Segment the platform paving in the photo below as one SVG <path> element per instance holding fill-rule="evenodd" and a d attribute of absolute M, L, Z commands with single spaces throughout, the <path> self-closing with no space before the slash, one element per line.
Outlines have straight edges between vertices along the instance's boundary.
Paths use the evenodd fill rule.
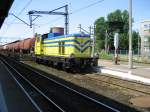
<path fill-rule="evenodd" d="M 109 60 L 105 60 L 101 59 L 98 61 L 99 69 L 98 67 L 99 71 L 99 72 L 104 73 L 108 73 L 108 74 L 116 76 L 121 78 L 130 80 L 137 81 L 150 85 L 150 64 L 134 63 L 133 64 L 133 68 L 131 69 L 128 68 L 128 63 L 126 62 L 119 62 L 119 64 L 115 65 L 113 61 Z"/>
<path fill-rule="evenodd" d="M 16 83 L 8 71 L 5 67 L 3 63 L 0 60 L 0 112 L 37 112 L 36 108 L 35 108 L 27 97 L 23 92 L 22 90 Z"/>

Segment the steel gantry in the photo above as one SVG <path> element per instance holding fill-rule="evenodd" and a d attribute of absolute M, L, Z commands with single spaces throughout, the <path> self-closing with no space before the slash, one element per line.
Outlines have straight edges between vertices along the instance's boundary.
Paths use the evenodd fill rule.
<path fill-rule="evenodd" d="M 65 16 L 65 34 L 68 34 L 69 32 L 69 16 L 68 9 L 68 5 L 65 5 L 63 6 L 50 11 L 39 11 L 33 10 L 28 12 L 29 16 L 30 23 L 30 27 L 32 28 L 33 22 L 34 21 L 39 17 L 41 17 L 39 16 L 43 14 L 54 15 L 61 15 Z M 56 10 L 62 9 L 63 7 L 65 10 L 64 12 L 60 12 Z"/>

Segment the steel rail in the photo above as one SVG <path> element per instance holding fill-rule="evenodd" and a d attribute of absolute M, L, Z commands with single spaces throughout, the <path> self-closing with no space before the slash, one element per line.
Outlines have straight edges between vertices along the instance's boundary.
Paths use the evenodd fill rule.
<path fill-rule="evenodd" d="M 120 84 L 113 83 L 99 79 L 94 78 L 87 76 L 85 76 L 91 80 L 93 80 L 106 83 L 106 84 L 113 85 L 126 89 L 134 91 L 145 94 L 150 95 L 150 92 L 147 92 L 139 90 L 132 88 L 124 86 L 118 85 Z M 135 84 L 139 84 L 140 85 L 139 83 L 135 83 Z M 126 81 L 129 82 L 130 82 L 130 81 Z M 106 75 L 106 77 L 107 77 L 107 76 Z M 112 78 L 112 77 L 111 76 L 111 78 Z M 119 79 L 118 78 L 118 80 L 119 80 Z M 133 82 L 131 82 L 131 83 L 132 83 Z"/>
<path fill-rule="evenodd" d="M 118 84 L 106 81 L 99 79 L 94 78 L 87 76 L 85 76 L 91 80 L 96 80 L 100 82 L 103 82 L 110 85 L 114 85 L 119 87 L 123 87 L 122 88 L 134 91 L 138 91 L 137 92 L 145 94 L 150 95 L 150 92 L 146 92 L 141 90 L 136 89 L 124 86 L 122 86 Z M 139 85 L 149 87 L 149 85 L 146 85 L 142 83 L 130 81 L 131 80 L 124 80 L 116 77 L 104 75 L 101 76 L 105 77 L 110 78 L 117 80 L 120 80 L 125 82 L 125 81 L 130 83 Z"/>
<path fill-rule="evenodd" d="M 43 112 L 35 102 L 30 96 L 21 84 L 14 76 L 12 73 L 4 63 L 0 60 L 4 65 L 5 68 L 14 80 L 19 86 L 21 89 L 29 99 L 35 107 L 39 112 Z"/>
<path fill-rule="evenodd" d="M 35 86 L 27 79 L 18 72 L 15 68 L 10 65 L 4 60 L 2 60 L 6 63 L 4 64 L 8 64 L 6 65 L 9 66 L 11 68 L 20 76 L 27 82 L 29 83 L 27 84 L 29 84 L 39 93 L 45 98 L 49 101 L 57 108 L 58 108 L 59 111 L 64 112 L 66 111 L 64 110 L 54 102 L 48 97 L 40 90 Z M 38 108 L 39 112 L 43 112 L 35 103 L 33 100 L 31 100 L 36 107 Z M 13 75 L 11 74 L 15 79 L 15 82 L 16 80 L 19 84 L 19 86 L 21 86 L 23 88 L 21 85 Z M 27 96 L 29 96 L 29 94 L 25 91 L 25 88 L 24 91 L 27 95 L 28 94 Z M 33 99 L 30 97 L 29 97 L 29 99 Z M 8 71 L 8 68 L 7 69 Z M 11 72 L 10 71 L 10 73 L 11 73 Z"/>
<path fill-rule="evenodd" d="M 117 77 L 105 75 L 105 77 L 108 77 L 121 80 L 126 81 L 133 83 L 134 83 L 146 86 L 150 86 L 150 84 L 143 83 L 139 81 L 138 83 L 138 81 L 134 81 L 123 78 L 120 78 L 116 76 Z M 100 67 L 96 67 L 94 68 L 93 66 L 94 71 L 98 73 L 101 73 L 99 71 Z M 127 72 L 122 72 L 125 73 Z M 111 70 L 111 69 L 110 68 L 110 70 Z M 104 76 L 104 75 L 103 74 L 103 76 Z"/>
<path fill-rule="evenodd" d="M 112 107 L 108 105 L 97 100 L 86 95 L 82 93 L 77 91 L 77 90 L 71 88 L 63 84 L 62 84 L 59 82 L 51 78 L 41 74 L 41 73 L 36 71 L 23 63 L 19 63 L 17 64 L 21 64 L 30 70 L 43 77 L 55 83 L 56 84 L 57 84 L 75 93 L 93 102 L 105 107 L 109 109 L 113 112 L 121 112 L 119 110 Z"/>

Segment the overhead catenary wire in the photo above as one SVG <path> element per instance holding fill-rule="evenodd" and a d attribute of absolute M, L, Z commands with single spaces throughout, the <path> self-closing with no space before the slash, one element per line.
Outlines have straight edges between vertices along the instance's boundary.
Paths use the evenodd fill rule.
<path fill-rule="evenodd" d="M 23 8 L 18 14 L 17 16 L 19 16 L 27 7 L 31 4 L 32 0 L 29 0 L 25 6 Z"/>
<path fill-rule="evenodd" d="M 98 4 L 104 1 L 105 0 L 99 0 L 95 2 L 81 8 L 75 10 L 68 14 L 71 15 L 77 13 L 88 8 Z M 57 20 L 62 19 L 62 17 L 57 17 L 59 18 L 56 18 L 48 22 L 41 25 L 41 27 L 45 26 L 50 23 L 55 21 L 59 21 Z"/>
<path fill-rule="evenodd" d="M 103 2 L 105 0 L 100 0 L 98 1 L 97 1 L 84 7 L 77 9 L 70 13 L 69 12 L 70 15 L 81 11 L 93 6 L 98 4 L 99 3 Z"/>
<path fill-rule="evenodd" d="M 3 36 L 7 33 L 12 24 L 14 23 L 16 18 L 15 18 L 9 23 L 11 24 L 8 24 L 6 28 L 1 34 Z M 20 11 L 17 15 L 17 16 L 21 15 L 24 10 L 30 5 L 33 0 L 29 0 L 25 5 Z M 5 24 L 5 23 L 4 22 L 4 24 Z"/>
<path fill-rule="evenodd" d="M 29 0 L 26 4 L 20 11 L 16 16 L 20 16 L 25 9 L 30 5 L 33 0 Z M 17 19 L 15 18 L 9 23 L 11 24 L 7 25 L 7 27 L 5 31 L 5 32 L 2 33 L 2 35 L 6 35 L 4 34 L 7 33 L 8 30 L 15 21 Z"/>
<path fill-rule="evenodd" d="M 39 27 L 43 27 L 50 23 L 55 22 L 63 18 L 64 17 L 58 17 L 46 23 L 42 24 L 37 24 L 41 26 Z"/>
<path fill-rule="evenodd" d="M 21 15 L 24 10 L 31 4 L 32 0 L 29 0 L 27 3 L 16 16 L 17 16 Z M 16 19 L 17 18 L 15 18 L 14 18 L 11 23 L 12 25 L 13 23 Z"/>
<path fill-rule="evenodd" d="M 95 2 L 94 2 L 83 7 L 75 10 L 70 13 L 68 14 L 70 15 L 74 15 L 72 14 L 78 13 L 84 10 L 96 5 L 104 1 L 105 0 L 99 0 Z M 56 18 L 48 22 L 43 24 L 39 24 L 40 26 L 40 28 L 47 25 L 48 24 L 52 22 L 58 21 L 59 20 L 63 18 L 64 17 L 60 17 Z M 18 16 L 31 4 L 32 0 L 29 0 L 27 3 L 17 15 Z M 7 32 L 10 26 L 14 23 L 15 19 L 10 23 L 11 24 L 7 26 L 9 27 L 5 30 Z"/>

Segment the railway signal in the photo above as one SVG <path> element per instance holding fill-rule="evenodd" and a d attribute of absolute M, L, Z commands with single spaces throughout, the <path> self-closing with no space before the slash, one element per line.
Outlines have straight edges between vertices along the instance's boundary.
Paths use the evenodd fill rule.
<path fill-rule="evenodd" d="M 118 64 L 118 52 L 119 40 L 119 35 L 120 34 L 116 33 L 114 35 L 114 41 L 115 53 L 114 52 L 115 56 L 114 54 L 115 61 L 115 64 Z"/>

